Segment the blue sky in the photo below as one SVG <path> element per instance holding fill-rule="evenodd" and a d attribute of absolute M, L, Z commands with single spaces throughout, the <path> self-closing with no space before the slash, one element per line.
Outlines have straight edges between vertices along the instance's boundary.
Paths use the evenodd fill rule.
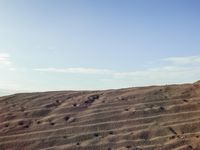
<path fill-rule="evenodd" d="M 68 90 L 89 89 L 99 89 L 118 88 L 158 84 L 192 82 L 200 79 L 200 1 L 196 0 L 135 0 L 76 0 L 42 0 L 0 0 L 0 89 L 6 90 L 25 91 Z"/>

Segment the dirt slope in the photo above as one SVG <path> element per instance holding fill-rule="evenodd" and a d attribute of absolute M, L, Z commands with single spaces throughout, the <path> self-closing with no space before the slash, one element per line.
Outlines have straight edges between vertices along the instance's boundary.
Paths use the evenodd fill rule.
<path fill-rule="evenodd" d="M 36 150 L 40 149 L 47 150 L 126 150 L 172 150 L 200 150 L 200 81 L 193 84 L 143 87 L 102 91 L 66 91 L 54 92 L 17 94 L 0 98 L 0 150 Z"/>

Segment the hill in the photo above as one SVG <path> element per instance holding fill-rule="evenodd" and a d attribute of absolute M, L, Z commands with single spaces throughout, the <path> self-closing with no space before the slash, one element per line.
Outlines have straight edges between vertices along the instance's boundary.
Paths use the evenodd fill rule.
<path fill-rule="evenodd" d="M 130 88 L 116 90 L 94 91 L 61 91 L 38 93 L 24 93 L 0 97 L 0 150 L 36 150 L 40 149 L 45 150 L 120 150 L 171 150 L 200 150 L 200 81 L 193 84 L 157 86 Z"/>

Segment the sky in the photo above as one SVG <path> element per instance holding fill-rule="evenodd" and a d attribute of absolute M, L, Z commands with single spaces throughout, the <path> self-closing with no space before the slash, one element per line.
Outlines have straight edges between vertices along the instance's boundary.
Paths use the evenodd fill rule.
<path fill-rule="evenodd" d="M 200 79 L 200 0 L 194 0 L 120 0 L 42 0 L 0 0 L 0 92 L 5 91 L 13 91 L 17 92 L 26 91 L 72 90 L 86 90 L 109 89 L 142 86 L 194 82 Z"/>

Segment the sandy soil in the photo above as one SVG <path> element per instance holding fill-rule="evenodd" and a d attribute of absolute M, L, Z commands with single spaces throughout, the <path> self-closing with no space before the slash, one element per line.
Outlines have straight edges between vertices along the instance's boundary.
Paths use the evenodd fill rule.
<path fill-rule="evenodd" d="M 200 150 L 200 81 L 193 84 L 143 87 L 101 91 L 65 91 L 37 93 L 25 93 L 2 97 L 0 97 L 0 150 L 36 150 L 40 149 L 45 150 L 160 150 Z"/>

